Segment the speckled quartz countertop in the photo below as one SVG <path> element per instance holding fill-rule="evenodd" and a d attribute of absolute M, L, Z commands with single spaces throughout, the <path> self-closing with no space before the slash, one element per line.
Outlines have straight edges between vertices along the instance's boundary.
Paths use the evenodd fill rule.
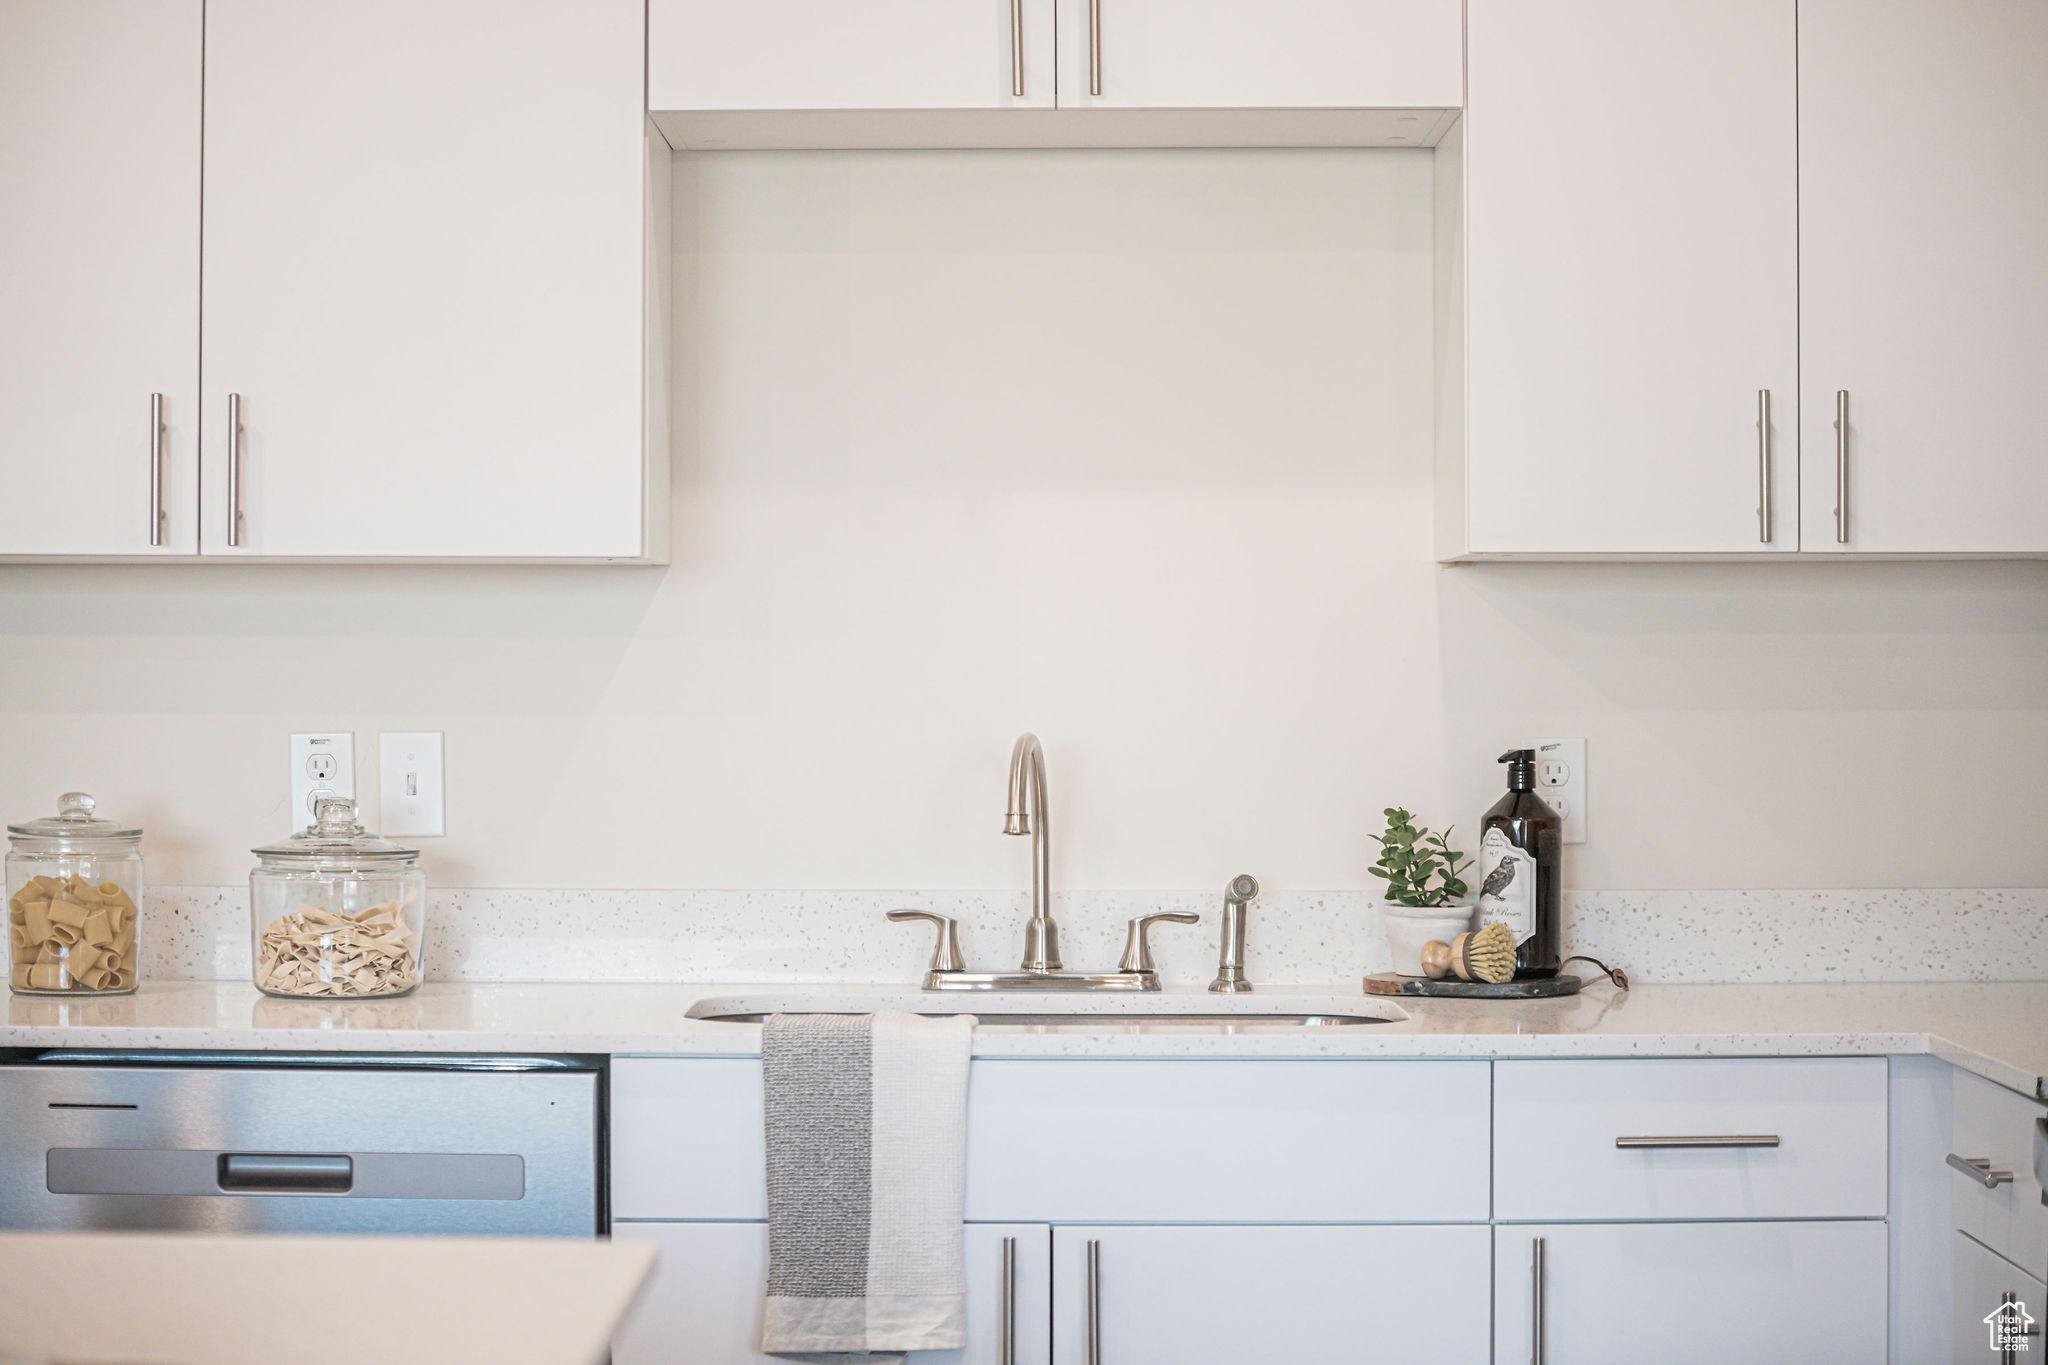
<path fill-rule="evenodd" d="M 148 984 L 132 996 L 95 1000 L 10 997 L 0 1047 L 381 1052 L 747 1055 L 759 1053 L 759 1027 L 693 1016 L 798 1009 L 829 1012 L 887 1008 L 973 1008 L 983 1019 L 974 1054 L 986 1057 L 1278 1057 L 1311 1058 L 1731 1056 L 1931 1054 L 2022 1093 L 2048 1097 L 2048 983 L 1651 984 L 1623 994 L 1601 985 L 1567 1000 L 1509 1003 L 1368 998 L 1356 986 L 1292 987 L 1230 998 L 1184 988 L 1147 996 L 1030 995 L 934 996 L 895 986 L 430 983 L 404 999 L 335 1002 L 265 998 L 244 982 Z M 1348 1026 L 1293 1027 L 1259 1023 L 1175 1023 L 1155 1016 L 1175 1010 L 1208 1014 L 1270 1012 L 1370 1015 L 1386 1022 Z M 1001 1012 L 1077 1011 L 1102 1016 L 1079 1025 L 995 1025 Z"/>

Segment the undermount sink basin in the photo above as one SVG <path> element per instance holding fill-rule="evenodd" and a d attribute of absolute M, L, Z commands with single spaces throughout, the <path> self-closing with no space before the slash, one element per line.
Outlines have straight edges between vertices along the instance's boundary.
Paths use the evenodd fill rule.
<path fill-rule="evenodd" d="M 954 1014 L 975 1014 L 980 1028 L 1052 1028 L 1099 1032 L 1160 1031 L 1170 1029 L 1188 1029 L 1206 1032 L 1295 1028 L 1323 1028 L 1388 1023 L 1389 1019 L 1371 1015 L 1346 1013 L 1230 1012 L 1161 1009 L 1084 1012 L 1026 1012 L 975 1008 L 971 1009 L 918 1011 L 930 1017 L 948 1017 Z M 766 1011 L 692 1012 L 690 1016 L 710 1022 L 760 1024 L 768 1017 Z"/>

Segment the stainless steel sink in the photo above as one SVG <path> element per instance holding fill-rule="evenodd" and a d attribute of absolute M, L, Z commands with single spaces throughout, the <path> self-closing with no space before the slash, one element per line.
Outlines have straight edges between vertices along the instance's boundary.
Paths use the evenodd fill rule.
<path fill-rule="evenodd" d="M 1269 1013 L 1240 1012 L 1218 1013 L 1171 1012 L 1021 1012 L 975 1010 L 928 1013 L 928 1017 L 947 1017 L 955 1013 L 974 1013 L 981 1028 L 1030 1027 L 1076 1029 L 1090 1031 L 1155 1031 L 1174 1028 L 1190 1028 L 1204 1031 L 1285 1028 L 1321 1028 L 1388 1023 L 1388 1019 L 1366 1015 L 1335 1013 Z M 765 1012 L 733 1012 L 697 1016 L 709 1022 L 760 1024 L 768 1017 Z"/>

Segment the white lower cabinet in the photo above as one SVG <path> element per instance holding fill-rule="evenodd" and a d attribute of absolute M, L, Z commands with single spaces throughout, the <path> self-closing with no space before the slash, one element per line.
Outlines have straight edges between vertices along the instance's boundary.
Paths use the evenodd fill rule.
<path fill-rule="evenodd" d="M 1886 1360 L 1888 1237 L 1884 1221 L 1843 1221 L 1500 1225 L 1494 1229 L 1495 1361 L 1572 1365 L 1728 1365 L 1829 1365 Z"/>
<path fill-rule="evenodd" d="M 649 1242 L 660 1251 L 655 1276 L 613 1343 L 613 1365 L 739 1365 L 778 1360 L 755 1349 L 768 1257 L 767 1226 L 760 1222 L 653 1222 L 615 1224 L 614 1240 Z M 994 1365 L 1003 1360 L 999 1345 L 1006 1331 L 1013 1334 L 1015 1365 L 1049 1365 L 1051 1229 L 1041 1224 L 970 1224 L 966 1230 L 966 1269 L 968 1284 L 968 1346 L 958 1351 L 917 1353 L 919 1365 Z M 1005 1242 L 1012 1248 L 1011 1318 L 1004 1318 Z"/>
<path fill-rule="evenodd" d="M 2042 1349 L 2042 1322 L 2048 1322 L 2048 1286 L 1960 1231 L 1954 1235 L 1954 1361 L 1961 1365 L 1971 1362 L 2007 1362 L 2022 1357 L 2017 1349 L 2009 1355 L 1999 1355 L 1999 1341 L 1993 1330 L 2002 1326 L 2001 1319 L 2010 1319 L 2012 1325 L 2004 1331 L 2020 1331 L 2029 1351 Z M 2009 1294 L 2018 1311 L 2004 1307 Z"/>
<path fill-rule="evenodd" d="M 1057 1361 L 1106 1365 L 1240 1365 L 1244 1362 L 1292 1362 L 1302 1365 L 1342 1361 L 1488 1362 L 1489 1229 L 1482 1225 L 1400 1226 L 1080 1226 L 1060 1226 L 1053 1231 L 1053 1349 Z"/>

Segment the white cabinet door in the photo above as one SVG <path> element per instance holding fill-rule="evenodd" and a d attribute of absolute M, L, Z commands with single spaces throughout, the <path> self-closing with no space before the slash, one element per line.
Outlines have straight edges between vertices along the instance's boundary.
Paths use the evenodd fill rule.
<path fill-rule="evenodd" d="M 1054 1231 L 1055 1357 L 1062 1362 L 1090 1361 L 1091 1320 L 1104 1362 L 1170 1362 L 1174 1365 L 1242 1365 L 1246 1362 L 1420 1361 L 1482 1365 L 1489 1360 L 1487 1297 L 1490 1237 L 1486 1226 L 1116 1226 L 1058 1226 Z M 1094 1285 L 1090 1284 L 1090 1250 L 1094 1251 Z"/>
<path fill-rule="evenodd" d="M 2042 1350 L 2042 1324 L 2048 1321 L 2048 1286 L 1959 1231 L 1954 1236 L 1954 1362 L 1958 1365 L 2039 1359 L 2037 1354 L 2000 1355 L 1992 1332 L 2002 1318 L 2010 1318 L 2014 1325 L 2006 1331 L 2020 1331 L 2030 1353 Z M 2008 1294 L 2017 1302 L 2018 1312 L 2003 1307 Z"/>
<path fill-rule="evenodd" d="M 991 109 L 1054 105 L 1054 0 L 749 0 L 649 0 L 648 107 L 666 111 Z"/>
<path fill-rule="evenodd" d="M 139 555 L 194 552 L 196 545 L 200 144 L 201 0 L 0 0 L 0 368 L 0 555 Z M 159 451 L 152 416 L 160 409 L 165 429 Z"/>
<path fill-rule="evenodd" d="M 2048 351 L 2048 7 L 2040 0 L 1799 0 L 1804 546 L 1812 550 L 1893 553 L 2036 553 L 2048 550 L 2048 448 L 2041 393 Z M 1837 393 L 1847 393 L 1845 525 L 1836 522 Z"/>
<path fill-rule="evenodd" d="M 654 1277 L 613 1343 L 613 1365 L 770 1365 L 783 1357 L 764 1356 L 755 1349 L 767 1263 L 766 1223 L 637 1223 L 615 1224 L 613 1239 L 651 1242 L 660 1249 Z M 969 1344 L 964 1350 L 917 1353 L 919 1365 L 998 1365 L 1000 1337 L 1007 1327 L 1013 1334 L 1015 1365 L 1050 1365 L 1050 1230 L 1044 1225 L 970 1224 L 965 1232 Z M 1013 1275 L 1010 1319 L 1003 1317 L 1006 1241 Z"/>
<path fill-rule="evenodd" d="M 1064 108 L 1296 109 L 1396 108 L 1455 108 L 1463 102 L 1461 5 L 1455 0 L 1131 0 L 1059 0 L 1059 104 Z"/>
<path fill-rule="evenodd" d="M 1794 0 L 1470 0 L 1465 162 L 1467 197 L 1465 550 L 1475 553 L 1631 554 L 1793 551 L 1798 547 L 1798 105 Z M 1770 393 L 1770 458 L 1761 447 L 1759 394 Z"/>
<path fill-rule="evenodd" d="M 203 547 L 208 552 L 317 557 L 629 558 L 643 555 L 648 473 L 643 455 L 644 15 L 639 0 L 210 0 L 206 8 Z M 231 548 L 231 396 L 239 396 L 245 431 L 238 479 L 243 529 Z"/>
<path fill-rule="evenodd" d="M 1883 1362 L 1887 1351 L 1888 1252 L 1886 1224 L 1879 1220 L 1845 1222 L 1761 1222 L 1505 1225 L 1495 1228 L 1495 1359 L 1503 1362 L 1542 1359 L 1565 1365 L 1728 1365 L 1838 1365 L 1842 1362 Z M 1531 1355 L 1539 1297 L 1543 1339 L 1541 1355 Z M 1542 1274 L 1534 1274 L 1534 1246 L 1542 1242 Z"/>

